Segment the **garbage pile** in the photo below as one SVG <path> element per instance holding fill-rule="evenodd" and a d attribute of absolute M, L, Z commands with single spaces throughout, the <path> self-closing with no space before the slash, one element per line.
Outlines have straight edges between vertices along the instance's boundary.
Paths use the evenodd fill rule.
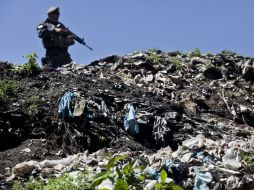
<path fill-rule="evenodd" d="M 68 168 L 68 172 L 76 171 L 82 166 L 92 166 L 95 173 L 99 167 L 98 163 L 102 161 L 97 155 L 101 149 L 112 154 L 131 155 L 133 160 L 139 160 L 146 168 L 141 173 L 147 176 L 146 181 L 142 184 L 144 189 L 155 189 L 155 184 L 160 181 L 162 169 L 167 172 L 167 183 L 174 183 L 186 189 L 202 190 L 207 189 L 250 189 L 254 187 L 253 177 L 254 141 L 253 127 L 254 123 L 254 59 L 225 51 L 215 55 L 196 52 L 185 53 L 177 52 L 162 52 L 158 50 L 153 49 L 146 51 L 135 52 L 125 56 L 117 56 L 113 55 L 93 62 L 86 66 L 71 63 L 55 70 L 44 70 L 36 76 L 24 78 L 9 68 L 8 64 L 1 63 L 0 81 L 16 80 L 18 85 L 16 95 L 6 98 L 0 109 L 0 158 L 1 184 L 5 185 L 18 178 L 25 178 L 31 174 L 42 175 L 60 174 Z M 20 159 L 15 159 L 13 153 L 23 154 Z M 107 188 L 113 188 L 112 183 L 107 183 Z M 14 122 L 14 118 L 19 120 L 19 123 Z M 38 146 L 40 150 L 38 155 Z"/>

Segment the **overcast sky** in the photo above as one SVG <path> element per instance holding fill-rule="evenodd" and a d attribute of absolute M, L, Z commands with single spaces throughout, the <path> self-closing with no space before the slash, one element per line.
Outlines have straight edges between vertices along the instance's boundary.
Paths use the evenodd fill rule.
<path fill-rule="evenodd" d="M 185 51 L 190 51 L 198 47 L 203 53 L 210 52 L 217 53 L 225 49 L 233 51 L 246 56 L 254 57 L 254 0 L 72 0 L 0 0 L 0 22 L 1 26 L 0 45 L 0 60 L 15 63 L 23 63 L 26 61 L 22 56 L 29 53 L 36 52 L 40 58 L 45 55 L 45 50 L 42 45 L 41 40 L 37 37 L 36 28 L 38 24 L 46 19 L 47 15 L 47 9 L 51 6 L 60 6 L 60 21 L 81 37 L 85 37 L 87 44 L 93 47 L 94 51 L 91 51 L 85 47 L 77 43 L 70 47 L 69 51 L 74 61 L 81 64 L 88 64 L 93 61 L 113 54 L 124 55 L 134 51 L 156 48 L 165 51 L 172 51 L 176 50 Z"/>

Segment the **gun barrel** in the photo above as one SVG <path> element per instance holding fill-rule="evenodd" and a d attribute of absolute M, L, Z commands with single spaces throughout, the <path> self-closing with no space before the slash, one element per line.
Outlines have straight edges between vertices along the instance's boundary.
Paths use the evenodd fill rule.
<path fill-rule="evenodd" d="M 81 38 L 72 32 L 73 31 L 68 30 L 68 31 L 73 37 L 76 41 L 85 46 L 92 51 L 94 50 L 86 44 L 84 40 L 84 38 Z"/>
<path fill-rule="evenodd" d="M 86 47 L 92 51 L 94 50 L 86 44 L 84 44 Z"/>

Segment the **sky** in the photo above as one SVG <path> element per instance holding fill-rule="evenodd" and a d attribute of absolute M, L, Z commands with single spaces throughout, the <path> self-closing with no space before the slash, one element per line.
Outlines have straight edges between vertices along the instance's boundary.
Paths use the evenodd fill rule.
<path fill-rule="evenodd" d="M 71 0 L 0 0 L 0 35 L 0 61 L 7 61 L 11 63 L 21 64 L 26 62 L 24 55 L 35 52 L 39 57 L 38 61 L 40 64 L 40 58 L 45 55 L 45 51 L 40 40 L 37 35 L 36 27 L 47 18 L 47 11 L 50 6 L 60 6 L 60 21 L 71 30 L 78 35 L 85 38 L 86 43 L 95 50 L 91 51 L 84 46 L 77 43 L 69 48 L 72 59 L 77 63 L 82 64 L 88 64 L 95 60 L 97 60 L 113 54 L 123 56 L 135 51 L 143 51 L 153 48 L 159 49 L 166 52 L 179 50 L 184 52 L 191 51 L 198 47 L 203 54 L 208 52 L 217 53 L 223 50 L 230 50 L 242 55 L 247 56 L 254 57 L 254 0 Z"/>

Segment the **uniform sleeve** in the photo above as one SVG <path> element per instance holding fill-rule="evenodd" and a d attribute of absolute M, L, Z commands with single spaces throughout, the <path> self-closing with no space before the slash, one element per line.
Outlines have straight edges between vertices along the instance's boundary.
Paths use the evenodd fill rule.
<path fill-rule="evenodd" d="M 59 22 L 58 26 L 63 29 L 67 29 L 63 23 Z"/>
<path fill-rule="evenodd" d="M 51 28 L 47 26 L 48 25 L 41 23 L 43 24 L 39 24 L 37 27 L 37 31 L 39 38 L 45 38 L 49 37 L 52 32 L 54 32 L 54 28 Z"/>

